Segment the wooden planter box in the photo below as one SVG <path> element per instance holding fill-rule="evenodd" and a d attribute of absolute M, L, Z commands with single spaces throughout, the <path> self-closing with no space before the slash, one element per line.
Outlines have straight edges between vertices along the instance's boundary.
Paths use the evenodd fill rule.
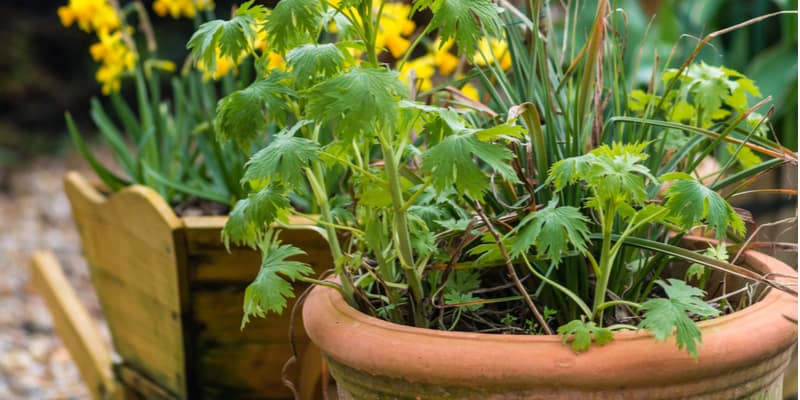
<path fill-rule="evenodd" d="M 257 274 L 262 259 L 258 252 L 248 248 L 232 248 L 229 254 L 219 239 L 226 217 L 178 217 L 164 200 L 152 190 L 142 186 L 132 186 L 107 197 L 78 173 L 71 172 L 65 176 L 65 188 L 81 238 L 91 277 L 111 333 L 114 347 L 121 359 L 114 367 L 115 378 L 125 389 L 126 397 L 191 399 L 267 399 L 292 398 L 292 393 L 282 382 L 282 366 L 291 356 L 289 333 L 290 313 L 252 321 L 244 330 L 240 331 L 244 290 Z M 297 386 L 303 398 L 315 398 L 321 366 L 318 350 L 310 345 L 298 315 L 295 332 L 299 358 L 288 371 L 288 376 Z M 281 239 L 305 250 L 308 254 L 303 258 L 319 273 L 332 267 L 332 261 L 326 242 L 318 234 L 304 230 L 284 230 Z"/>

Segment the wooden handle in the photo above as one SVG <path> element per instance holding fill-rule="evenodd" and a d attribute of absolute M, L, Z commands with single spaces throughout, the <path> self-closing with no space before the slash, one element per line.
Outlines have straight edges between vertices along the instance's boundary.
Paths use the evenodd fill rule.
<path fill-rule="evenodd" d="M 116 393 L 116 386 L 113 374 L 110 350 L 102 338 L 93 320 L 77 296 L 76 292 L 67 280 L 60 265 L 51 252 L 42 251 L 34 254 L 31 260 L 30 275 L 32 284 L 44 299 L 52 315 L 57 333 L 69 351 L 94 399 L 99 400 L 119 397 Z"/>

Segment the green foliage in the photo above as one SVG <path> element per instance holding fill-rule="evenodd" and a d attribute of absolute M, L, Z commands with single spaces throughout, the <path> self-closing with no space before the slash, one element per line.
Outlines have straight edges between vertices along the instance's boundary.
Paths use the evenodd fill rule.
<path fill-rule="evenodd" d="M 562 342 L 566 343 L 571 340 L 570 344 L 572 349 L 577 352 L 584 352 L 588 350 L 593 341 L 595 345 L 601 346 L 613 341 L 613 334 L 610 329 L 598 326 L 595 322 L 578 320 L 574 320 L 558 328 L 557 332 L 562 338 Z"/>
<path fill-rule="evenodd" d="M 398 116 L 398 101 L 408 96 L 408 91 L 399 79 L 397 73 L 381 68 L 370 68 L 356 67 L 347 72 L 321 82 L 310 89 L 305 95 L 308 99 L 307 112 L 310 117 L 321 123 L 332 121 L 338 134 L 345 138 L 351 138 L 360 134 L 370 133 L 383 129 L 393 129 Z"/>
<path fill-rule="evenodd" d="M 340 49 L 332 43 L 324 44 L 307 44 L 294 48 L 286 54 L 286 62 L 294 77 L 296 84 L 300 87 L 306 87 L 311 83 L 333 76 L 341 70 L 344 66 L 345 58 Z"/>
<path fill-rule="evenodd" d="M 281 54 L 298 45 L 307 43 L 314 39 L 319 32 L 322 15 L 322 8 L 320 0 L 281 0 L 272 11 L 264 27 L 267 33 L 269 46 L 274 50 Z"/>
<path fill-rule="evenodd" d="M 223 240 L 227 248 L 231 242 L 255 247 L 261 238 L 261 232 L 267 229 L 270 224 L 282 218 L 290 207 L 285 187 L 277 183 L 270 183 L 257 192 L 249 194 L 248 197 L 238 201 L 231 212 L 222 232 Z"/>
<path fill-rule="evenodd" d="M 246 165 L 243 181 L 260 180 L 278 181 L 288 188 L 292 188 L 304 182 L 304 169 L 309 167 L 310 163 L 319 157 L 320 148 L 319 144 L 311 140 L 294 136 L 297 130 L 311 121 L 300 121 L 292 127 L 281 132 L 275 136 L 267 146 L 253 155 Z"/>
<path fill-rule="evenodd" d="M 265 128 L 270 120 L 282 121 L 287 110 L 287 99 L 295 94 L 291 89 L 282 83 L 286 76 L 282 73 L 274 72 L 266 78 L 255 81 L 246 88 L 234 92 L 220 100 L 217 106 L 217 115 L 215 119 L 215 130 L 220 141 L 234 140 L 242 149 L 249 149 L 251 143 L 264 133 Z"/>
<path fill-rule="evenodd" d="M 470 293 L 480 287 L 480 275 L 475 271 L 465 270 L 463 271 L 454 271 L 447 282 L 445 288 L 444 296 L 445 304 L 451 305 L 476 301 L 481 299 Z M 476 311 L 483 306 L 479 304 L 473 304 L 475 305 L 462 306 L 460 307 L 470 311 Z"/>
<path fill-rule="evenodd" d="M 256 32 L 255 28 L 257 20 L 263 19 L 267 12 L 266 8 L 260 5 L 253 6 L 254 0 L 244 3 L 238 8 L 235 16 L 229 20 L 213 20 L 202 24 L 192 36 L 186 47 L 191 50 L 195 60 L 202 61 L 208 71 L 217 71 L 217 56 L 228 57 L 234 60 L 238 60 L 244 55 L 252 53 L 252 45 L 255 39 Z"/>
<path fill-rule="evenodd" d="M 724 237 L 728 228 L 732 229 L 735 234 L 744 234 L 744 224 L 741 218 L 731 206 L 716 192 L 686 174 L 670 174 L 661 178 L 667 180 L 678 179 L 667 190 L 665 194 L 666 206 L 684 229 L 688 229 L 704 221 L 715 231 L 718 238 Z"/>
<path fill-rule="evenodd" d="M 702 298 L 705 294 L 702 290 L 689 286 L 684 281 L 668 278 L 667 282 L 661 281 L 657 282 L 664 290 L 668 298 L 651 299 L 643 303 L 644 317 L 639 326 L 653 333 L 657 340 L 665 340 L 675 332 L 676 341 L 679 349 L 686 348 L 687 352 L 697 360 L 697 346 L 701 341 L 701 333 L 699 328 L 687 313 L 702 317 L 713 317 L 719 315 L 719 311 L 704 302 Z"/>
<path fill-rule="evenodd" d="M 515 229 L 519 230 L 510 248 L 510 255 L 517 256 L 526 253 L 530 247 L 535 247 L 537 253 L 550 261 L 552 265 L 558 264 L 570 244 L 581 253 L 587 252 L 586 243 L 589 237 L 588 220 L 577 208 L 568 206 L 557 207 L 557 200 L 553 199 L 547 206 L 535 212 L 529 214 L 523 218 Z"/>
<path fill-rule="evenodd" d="M 278 240 L 277 235 L 270 232 L 262 238 L 258 245 L 259 249 L 262 253 L 262 262 L 258 275 L 252 283 L 248 285 L 245 291 L 243 308 L 244 312 L 241 325 L 242 330 L 251 317 L 263 317 L 269 312 L 282 313 L 287 304 L 287 299 L 296 296 L 290 282 L 300 279 L 313 273 L 313 269 L 307 264 L 302 262 L 289 260 L 289 258 L 307 253 L 291 245 L 284 245 Z"/>
<path fill-rule="evenodd" d="M 482 195 L 489 187 L 489 180 L 473 160 L 473 156 L 484 162 L 502 176 L 511 181 L 518 182 L 513 169 L 506 163 L 514 156 L 509 150 L 496 144 L 480 141 L 474 134 L 455 134 L 447 137 L 439 143 L 431 148 L 423 155 L 422 166 L 422 171 L 431 173 L 433 184 L 439 191 L 445 191 L 453 189 L 460 195 L 465 194 L 475 199 L 480 199 Z"/>
<path fill-rule="evenodd" d="M 439 35 L 442 39 L 442 43 L 449 39 L 455 39 L 460 52 L 464 53 L 476 48 L 476 44 L 484 35 L 483 31 L 493 36 L 498 36 L 502 30 L 502 22 L 499 17 L 498 7 L 488 0 L 421 0 L 414 3 L 414 9 L 430 8 L 433 13 L 433 17 L 430 23 L 431 28 L 439 27 Z"/>

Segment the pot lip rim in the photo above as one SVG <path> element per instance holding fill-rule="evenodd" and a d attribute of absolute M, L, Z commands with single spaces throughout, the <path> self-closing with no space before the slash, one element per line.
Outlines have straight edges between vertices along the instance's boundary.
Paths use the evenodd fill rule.
<path fill-rule="evenodd" d="M 512 335 L 458 331 L 446 331 L 429 328 L 423 328 L 398 324 L 370 316 L 350 306 L 336 290 L 318 285 L 313 291 L 322 291 L 328 305 L 343 315 L 354 321 L 372 326 L 378 329 L 394 331 L 403 333 L 452 339 L 473 340 L 490 340 L 502 337 L 502 342 L 537 343 L 562 342 L 560 335 Z M 756 303 L 729 314 L 697 322 L 702 332 L 717 327 L 729 325 L 735 321 L 744 318 L 752 318 L 763 310 L 769 308 L 779 302 L 794 303 L 793 309 L 797 312 L 797 298 L 771 287 L 765 297 Z M 792 275 L 797 281 L 797 272 L 781 261 L 768 255 L 752 250 L 747 250 L 741 256 L 746 261 L 758 263 L 769 266 L 764 258 L 773 260 L 769 265 L 775 266 L 768 271 Z M 646 338 L 653 341 L 653 334 L 643 330 L 614 332 L 614 342 L 621 342 Z M 708 241 L 705 238 L 686 236 L 687 241 Z M 781 315 L 784 309 L 789 307 L 781 307 Z"/>

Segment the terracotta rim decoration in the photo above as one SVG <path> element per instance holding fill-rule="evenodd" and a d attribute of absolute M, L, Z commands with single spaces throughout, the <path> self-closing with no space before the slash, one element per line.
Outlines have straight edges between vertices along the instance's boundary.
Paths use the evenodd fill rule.
<path fill-rule="evenodd" d="M 555 335 L 531 336 L 449 332 L 398 325 L 368 316 L 349 306 L 335 289 L 316 287 L 306 300 L 303 312 L 304 324 L 310 337 L 322 350 L 340 387 L 340 396 L 347 398 L 376 398 L 381 395 L 393 398 L 570 398 L 714 398 L 724 399 L 748 397 L 780 398 L 783 374 L 790 360 L 797 337 L 797 297 L 772 289 L 760 302 L 737 312 L 700 323 L 703 343 L 699 347 L 699 358 L 696 362 L 683 350 L 678 349 L 673 338 L 657 343 L 651 334 L 644 332 L 619 332 L 613 342 L 602 347 L 594 346 L 586 353 L 576 354 Z M 754 251 L 746 251 L 741 259 L 755 271 L 795 276 L 796 272 L 781 261 Z"/>

